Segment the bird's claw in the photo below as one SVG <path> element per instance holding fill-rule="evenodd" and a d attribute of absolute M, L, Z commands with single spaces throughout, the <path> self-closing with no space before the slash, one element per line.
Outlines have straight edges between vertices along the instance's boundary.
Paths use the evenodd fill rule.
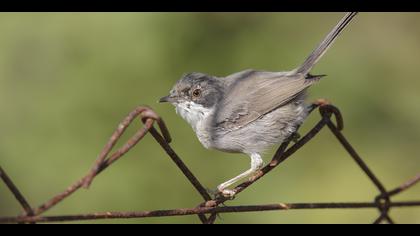
<path fill-rule="evenodd" d="M 248 178 L 248 181 L 253 182 L 260 178 L 263 174 L 264 173 L 260 170 L 256 171 L 253 175 Z"/>
<path fill-rule="evenodd" d="M 218 189 L 218 196 L 232 200 L 235 198 L 236 192 L 235 190 L 227 189 Z"/>

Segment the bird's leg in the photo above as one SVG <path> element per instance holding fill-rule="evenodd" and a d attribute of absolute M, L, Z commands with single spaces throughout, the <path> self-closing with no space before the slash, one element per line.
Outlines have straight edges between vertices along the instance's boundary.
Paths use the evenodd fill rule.
<path fill-rule="evenodd" d="M 250 155 L 251 159 L 251 167 L 250 169 L 235 177 L 221 184 L 217 187 L 219 192 L 222 193 L 223 196 L 228 197 L 232 197 L 237 193 L 233 190 L 228 189 L 226 188 L 230 186 L 242 179 L 246 177 L 248 177 L 252 175 L 260 169 L 261 169 L 263 165 L 263 161 L 260 155 L 256 153 L 253 153 Z"/>

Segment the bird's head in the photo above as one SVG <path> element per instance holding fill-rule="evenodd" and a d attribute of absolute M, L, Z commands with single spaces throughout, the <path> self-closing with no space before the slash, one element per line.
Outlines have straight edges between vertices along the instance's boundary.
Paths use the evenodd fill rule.
<path fill-rule="evenodd" d="M 200 73 L 195 72 L 183 75 L 181 79 L 177 81 L 177 82 L 170 91 L 170 94 L 160 99 L 159 102 L 168 102 L 172 104 L 176 107 L 176 111 L 195 128 L 196 123 L 201 120 L 212 112 L 217 104 L 223 96 L 223 91 L 221 83 L 216 77 Z"/>

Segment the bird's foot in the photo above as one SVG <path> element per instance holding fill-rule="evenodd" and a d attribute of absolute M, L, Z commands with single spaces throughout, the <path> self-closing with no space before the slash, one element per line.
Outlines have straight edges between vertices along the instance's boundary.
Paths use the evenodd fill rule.
<path fill-rule="evenodd" d="M 236 192 L 235 190 L 227 189 L 222 189 L 218 188 L 218 192 L 216 196 L 217 197 L 221 197 L 226 198 L 232 200 L 235 198 Z"/>
<path fill-rule="evenodd" d="M 253 182 L 260 178 L 263 174 L 264 173 L 260 170 L 256 171 L 253 175 L 248 178 L 248 181 Z"/>

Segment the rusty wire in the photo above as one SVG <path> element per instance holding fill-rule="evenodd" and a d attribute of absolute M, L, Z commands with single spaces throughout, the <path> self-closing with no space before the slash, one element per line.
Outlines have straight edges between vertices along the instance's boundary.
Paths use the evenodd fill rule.
<path fill-rule="evenodd" d="M 290 146 L 291 138 L 281 144 L 270 162 L 265 166 L 251 179 L 235 187 L 236 195 L 245 190 L 280 164 L 286 160 L 318 134 L 326 125 L 348 153 L 376 187 L 379 193 L 372 202 L 340 203 L 281 203 L 262 205 L 234 206 L 220 206 L 230 199 L 217 195 L 213 200 L 204 187 L 170 146 L 171 138 L 168 130 L 162 119 L 150 108 L 146 106 L 137 107 L 121 122 L 101 152 L 90 171 L 82 178 L 71 185 L 67 189 L 36 208 L 33 209 L 0 165 L 0 177 L 18 201 L 24 210 L 24 214 L 10 217 L 0 217 L 0 223 L 21 223 L 54 222 L 88 220 L 126 218 L 137 218 L 192 215 L 197 215 L 203 224 L 213 224 L 217 218 L 217 214 L 224 213 L 303 209 L 347 209 L 374 208 L 378 209 L 380 214 L 374 223 L 394 223 L 389 214 L 390 209 L 394 207 L 407 207 L 420 206 L 420 201 L 393 202 L 391 197 L 401 193 L 420 182 L 420 174 L 395 189 L 388 191 L 381 182 L 374 174 L 343 135 L 343 119 L 338 108 L 322 100 L 313 104 L 311 111 L 318 108 L 321 115 L 321 120 L 304 136 Z M 48 216 L 41 216 L 45 212 L 64 200 L 82 187 L 88 188 L 96 176 L 120 158 L 134 147 L 148 132 L 152 135 L 201 196 L 204 201 L 194 208 L 181 208 L 169 210 L 140 211 L 136 212 L 104 212 L 74 215 Z M 111 155 L 108 155 L 129 126 L 138 116 L 144 125 L 120 148 Z M 155 121 L 159 128 L 160 132 L 154 128 Z M 332 119 L 333 115 L 335 119 L 335 124 Z"/>

